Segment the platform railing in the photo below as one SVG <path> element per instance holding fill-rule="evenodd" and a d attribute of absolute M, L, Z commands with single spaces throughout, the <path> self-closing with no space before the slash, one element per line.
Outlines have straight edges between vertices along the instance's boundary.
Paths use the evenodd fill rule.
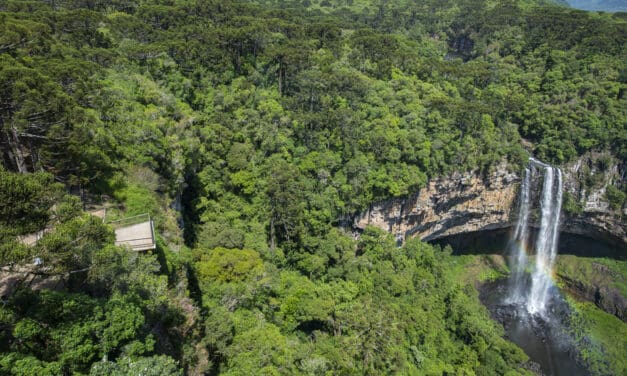
<path fill-rule="evenodd" d="M 115 229 L 123 227 L 126 227 L 145 222 L 151 221 L 150 213 L 145 213 L 134 216 L 128 217 L 112 221 L 105 220 L 105 223 L 109 225 Z"/>

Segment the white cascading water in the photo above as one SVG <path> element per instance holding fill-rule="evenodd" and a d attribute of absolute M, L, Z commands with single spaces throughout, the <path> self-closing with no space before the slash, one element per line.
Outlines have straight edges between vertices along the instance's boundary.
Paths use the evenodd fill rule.
<path fill-rule="evenodd" d="M 532 273 L 530 290 L 525 292 L 526 286 L 524 272 L 527 265 L 526 246 L 528 238 L 528 223 L 530 207 L 530 183 L 532 171 L 529 167 L 525 171 L 525 176 L 521 188 L 521 201 L 518 221 L 514 232 L 513 243 L 515 247 L 512 268 L 512 282 L 509 301 L 513 303 L 523 303 L 529 313 L 544 315 L 546 309 L 550 288 L 553 284 L 552 279 L 552 270 L 556 255 L 559 231 L 559 224 L 563 191 L 561 169 L 553 167 L 531 158 L 530 162 L 532 167 L 536 166 L 544 169 L 544 179 L 541 197 L 540 218 L 540 227 L 535 244 L 535 261 Z"/>
<path fill-rule="evenodd" d="M 509 293 L 508 303 L 520 303 L 525 300 L 524 281 L 525 277 L 524 274 L 527 263 L 526 247 L 528 238 L 528 220 L 529 214 L 530 192 L 529 188 L 531 171 L 526 167 L 524 178 L 521 186 L 520 199 L 520 205 L 518 215 L 518 219 L 510 246 L 513 252 L 513 256 L 511 272 L 510 287 L 511 292 Z"/>
<path fill-rule="evenodd" d="M 536 242 L 536 255 L 535 266 L 532 276 L 531 290 L 527 302 L 527 310 L 532 314 L 543 314 L 546 308 L 549 288 L 553 285 L 551 277 L 553 266 L 556 256 L 559 231 L 559 226 L 562 198 L 562 179 L 561 170 L 549 166 L 545 166 L 545 172 L 542 196 L 540 230 Z"/>

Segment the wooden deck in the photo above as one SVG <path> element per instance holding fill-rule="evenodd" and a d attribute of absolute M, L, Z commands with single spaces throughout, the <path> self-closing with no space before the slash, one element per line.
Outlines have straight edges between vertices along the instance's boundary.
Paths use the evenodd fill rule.
<path fill-rule="evenodd" d="M 115 229 L 115 245 L 124 245 L 128 246 L 135 251 L 151 250 L 156 248 L 156 244 L 154 236 L 154 226 L 152 220 L 147 221 Z"/>
<path fill-rule="evenodd" d="M 115 230 L 115 245 L 130 247 L 133 251 L 142 251 L 156 249 L 156 244 L 154 228 L 154 224 L 148 213 L 136 216 L 130 217 L 119 220 L 113 221 L 107 223 Z M 28 246 L 32 246 L 43 237 L 45 233 L 51 231 L 51 229 L 46 229 L 36 233 L 25 235 L 18 237 L 19 241 Z"/>
<path fill-rule="evenodd" d="M 32 264 L 18 266 L 13 268 L 7 267 L 0 267 L 0 301 L 3 302 L 5 298 L 13 294 L 16 288 L 21 285 L 25 285 L 34 290 L 45 289 L 54 289 L 58 290 L 64 288 L 64 279 L 69 274 L 87 271 L 89 268 L 69 272 L 64 275 L 47 275 L 36 272 L 42 263 L 37 257 Z M 108 223 L 115 230 L 115 245 L 128 247 L 133 251 L 142 251 L 156 249 L 154 224 L 148 213 L 137 216 L 126 218 Z M 48 232 L 52 231 L 52 228 L 47 228 L 36 233 L 19 236 L 18 240 L 28 246 L 33 246 Z M 95 216 L 100 217 L 98 212 Z M 104 218 L 104 211 L 102 217 Z"/>

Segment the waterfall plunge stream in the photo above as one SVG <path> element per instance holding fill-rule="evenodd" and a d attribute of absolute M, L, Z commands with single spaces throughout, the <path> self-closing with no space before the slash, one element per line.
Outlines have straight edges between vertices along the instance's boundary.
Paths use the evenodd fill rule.
<path fill-rule="evenodd" d="M 544 315 L 547 305 L 549 290 L 553 284 L 552 279 L 552 270 L 557 252 L 557 246 L 559 231 L 559 223 L 563 191 L 561 170 L 531 158 L 529 167 L 525 169 L 525 175 L 521 187 L 519 215 L 511 245 L 514 255 L 512 262 L 509 301 L 511 303 L 523 304 L 530 314 Z M 531 284 L 526 283 L 525 272 L 528 263 L 526 251 L 529 237 L 529 219 L 531 202 L 530 185 L 536 168 L 544 169 L 543 185 L 541 195 L 540 226 L 535 243 L 535 261 L 531 275 Z"/>
<path fill-rule="evenodd" d="M 510 266 L 511 273 L 508 281 L 500 280 L 484 284 L 481 289 L 480 298 L 490 311 L 492 317 L 503 325 L 508 339 L 520 346 L 540 369 L 541 374 L 552 376 L 586 376 L 590 374 L 577 360 L 578 349 L 567 328 L 570 311 L 568 304 L 558 292 L 552 281 L 553 267 L 556 258 L 562 197 L 562 174 L 559 168 L 553 167 L 534 159 L 530 159 L 521 184 L 518 218 L 509 244 Z"/>

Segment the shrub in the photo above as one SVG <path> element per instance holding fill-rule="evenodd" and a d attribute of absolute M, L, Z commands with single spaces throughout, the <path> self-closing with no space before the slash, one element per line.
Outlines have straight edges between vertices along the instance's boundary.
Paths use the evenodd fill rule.
<path fill-rule="evenodd" d="M 625 193 L 616 187 L 611 185 L 607 185 L 605 196 L 609 203 L 611 208 L 614 210 L 618 210 L 623 207 L 625 201 L 626 195 Z"/>

